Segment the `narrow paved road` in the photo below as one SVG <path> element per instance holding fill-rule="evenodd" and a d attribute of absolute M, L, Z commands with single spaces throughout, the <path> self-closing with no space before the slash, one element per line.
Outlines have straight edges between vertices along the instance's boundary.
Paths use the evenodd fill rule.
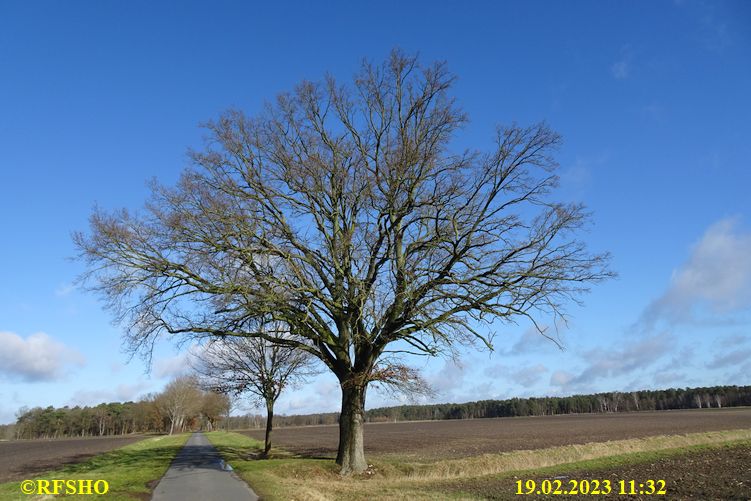
<path fill-rule="evenodd" d="M 202 433 L 194 433 L 174 459 L 170 467 L 155 489 L 151 501 L 199 501 L 212 500 L 235 501 L 255 501 L 259 498 L 248 486 L 233 473 L 222 468 L 221 456 L 217 450 Z"/>

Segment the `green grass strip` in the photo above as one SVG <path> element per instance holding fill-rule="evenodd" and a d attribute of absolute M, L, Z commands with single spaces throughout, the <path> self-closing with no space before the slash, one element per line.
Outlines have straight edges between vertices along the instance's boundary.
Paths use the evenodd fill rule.
<path fill-rule="evenodd" d="M 109 485 L 109 490 L 105 496 L 60 494 L 56 496 L 31 494 L 23 494 L 21 488 L 21 481 L 8 482 L 0 484 L 0 499 L 5 500 L 31 501 L 45 499 L 85 499 L 89 500 L 99 498 L 109 501 L 129 501 L 150 499 L 153 484 L 163 476 L 176 454 L 188 439 L 189 434 L 149 438 L 112 451 L 95 456 L 84 462 L 70 465 L 39 475 L 30 476 L 29 479 L 40 480 L 105 480 Z"/>
<path fill-rule="evenodd" d="M 217 448 L 222 456 L 233 468 L 236 473 L 247 482 L 254 491 L 264 500 L 284 500 L 301 499 L 298 486 L 290 485 L 280 479 L 280 474 L 285 478 L 315 478 L 319 479 L 323 477 L 338 478 L 339 467 L 332 460 L 318 459 L 297 458 L 283 450 L 273 448 L 269 459 L 259 459 L 264 443 L 238 433 L 218 431 L 205 434 L 211 442 Z"/>

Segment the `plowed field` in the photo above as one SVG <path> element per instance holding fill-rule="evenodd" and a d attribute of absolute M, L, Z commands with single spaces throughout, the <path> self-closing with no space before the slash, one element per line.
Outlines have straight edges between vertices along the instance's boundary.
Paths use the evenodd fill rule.
<path fill-rule="evenodd" d="M 43 440 L 29 440 L 0 442 L 0 482 L 24 479 L 39 473 L 59 467 L 66 464 L 81 462 L 95 455 L 115 449 L 143 439 L 145 436 L 129 436 Z"/>
<path fill-rule="evenodd" d="M 525 497 L 536 499 L 594 499 L 599 498 L 612 499 L 647 500 L 656 498 L 686 500 L 751 500 L 751 447 L 743 446 L 714 448 L 616 467 L 591 470 L 566 470 L 562 472 L 552 472 L 545 476 L 503 477 L 491 476 L 465 481 L 451 482 L 444 484 L 447 491 L 453 491 L 481 499 L 516 500 Z M 565 491 L 581 484 L 583 480 L 596 481 L 603 487 L 608 480 L 613 489 L 610 495 L 576 496 L 549 495 L 519 496 L 517 483 L 520 479 L 523 487 L 530 478 L 538 487 L 546 480 L 553 482 L 559 479 L 561 489 Z M 657 482 L 657 488 L 664 487 L 666 495 L 640 495 L 639 491 L 649 491 L 649 480 Z M 618 496 L 621 481 L 626 483 L 625 493 L 629 492 L 630 482 L 634 481 L 633 495 Z M 665 482 L 660 486 L 659 479 Z"/>
<path fill-rule="evenodd" d="M 396 456 L 429 460 L 466 457 L 480 454 L 529 449 L 537 449 L 565 445 L 662 435 L 751 428 L 751 408 L 728 408 L 724 409 L 711 409 L 611 414 L 593 414 L 420 422 L 368 423 L 365 427 L 365 454 Z M 312 426 L 274 429 L 273 444 L 308 457 L 335 457 L 338 440 L 338 426 Z M 263 429 L 244 432 L 253 438 L 263 440 Z"/>

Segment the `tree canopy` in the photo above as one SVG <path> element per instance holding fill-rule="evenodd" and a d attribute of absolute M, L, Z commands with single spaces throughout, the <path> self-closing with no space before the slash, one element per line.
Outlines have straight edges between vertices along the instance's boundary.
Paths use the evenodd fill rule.
<path fill-rule="evenodd" d="M 478 342 L 492 348 L 492 338 L 482 324 L 527 318 L 536 324 L 540 314 L 557 316 L 592 283 L 609 277 L 606 254 L 591 254 L 575 235 L 590 218 L 582 205 L 559 203 L 550 197 L 557 184 L 553 154 L 561 138 L 546 125 L 499 127 L 489 151 L 453 151 L 452 140 L 468 119 L 448 93 L 455 79 L 443 62 L 424 66 L 396 50 L 382 66 L 366 62 L 350 86 L 340 85 L 332 76 L 319 83 L 305 81 L 252 118 L 235 109 L 206 124 L 209 136 L 204 149 L 190 153 L 193 164 L 173 188 L 155 184 L 144 213 L 94 211 L 90 233 L 73 237 L 89 267 L 87 277 L 126 328 L 130 348 L 149 353 L 155 339 L 164 333 L 187 337 L 258 337 L 314 355 L 337 376 L 343 390 L 338 461 L 344 473 L 363 471 L 362 416 L 367 384 L 391 374 L 415 375 L 400 362 L 403 355 L 448 353 L 458 343 Z M 285 324 L 289 335 L 279 339 L 256 327 L 261 317 Z"/>

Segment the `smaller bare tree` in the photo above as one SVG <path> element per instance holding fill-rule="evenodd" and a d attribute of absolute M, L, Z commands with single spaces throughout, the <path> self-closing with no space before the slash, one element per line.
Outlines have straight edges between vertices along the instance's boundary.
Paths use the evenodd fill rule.
<path fill-rule="evenodd" d="M 205 423 L 209 431 L 213 431 L 218 428 L 218 423 L 222 416 L 222 414 L 226 412 L 230 404 L 230 400 L 228 395 L 223 393 L 218 393 L 214 391 L 207 391 L 204 395 L 201 404 L 201 413 L 206 422 Z"/>
<path fill-rule="evenodd" d="M 268 456 L 271 446 L 271 437 L 273 426 L 274 405 L 283 390 L 289 386 L 302 382 L 305 378 L 315 373 L 314 360 L 308 353 L 258 337 L 227 337 L 212 339 L 206 346 L 203 352 L 195 355 L 192 363 L 194 370 L 198 373 L 201 386 L 212 391 L 228 394 L 249 396 L 255 405 L 265 405 L 267 411 L 264 456 Z M 264 328 L 268 336 L 282 338 L 288 334 L 280 323 L 267 323 Z"/>
<path fill-rule="evenodd" d="M 183 431 L 187 419 L 199 412 L 199 407 L 202 399 L 202 395 L 198 387 L 195 378 L 187 376 L 181 376 L 168 384 L 165 389 L 156 399 L 156 403 L 161 412 L 168 417 L 170 424 L 169 434 L 172 435 L 176 429 L 179 432 Z"/>

